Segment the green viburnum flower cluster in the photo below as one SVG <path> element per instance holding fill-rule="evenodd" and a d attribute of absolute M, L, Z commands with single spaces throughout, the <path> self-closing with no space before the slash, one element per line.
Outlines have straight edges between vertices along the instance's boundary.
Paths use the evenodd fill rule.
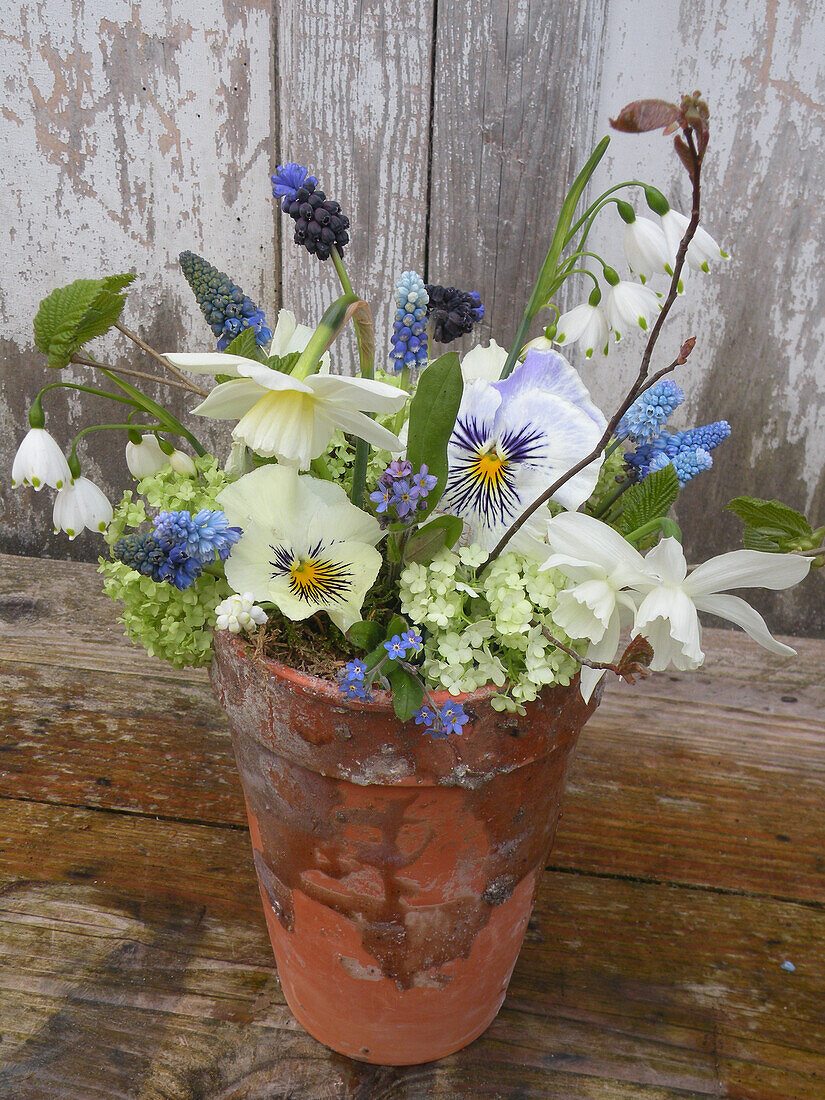
<path fill-rule="evenodd" d="M 215 622 L 215 607 L 232 592 L 223 576 L 206 571 L 188 588 L 180 590 L 169 584 L 156 582 L 117 560 L 107 561 L 101 558 L 99 571 L 104 575 L 104 589 L 107 595 L 123 605 L 121 619 L 131 640 L 143 645 L 149 654 L 167 660 L 177 668 L 210 664 L 212 655 L 212 628 Z M 168 465 L 155 474 L 140 481 L 137 486 L 138 498 L 130 491 L 125 492 L 105 536 L 110 547 L 126 533 L 142 526 L 150 519 L 147 507 L 153 512 L 187 510 L 194 513 L 203 508 L 216 509 L 215 497 L 231 480 L 209 455 L 195 459 L 196 473 L 192 476 L 178 474 Z"/>
<path fill-rule="evenodd" d="M 400 576 L 401 611 L 427 632 L 422 672 L 433 686 L 446 688 L 453 694 L 469 692 L 491 682 L 502 688 L 509 681 L 508 689 L 492 698 L 494 709 L 524 712 L 523 704 L 536 698 L 542 687 L 551 684 L 568 685 L 578 670 L 578 662 L 552 644 L 541 631 L 544 626 L 560 641 L 575 648 L 575 643 L 552 620 L 557 595 L 568 583 L 557 570 L 539 571 L 539 561 L 508 551 L 495 560 L 478 581 L 472 572 L 488 555 L 474 544 L 454 550 L 442 550 L 428 565 L 408 564 Z"/>

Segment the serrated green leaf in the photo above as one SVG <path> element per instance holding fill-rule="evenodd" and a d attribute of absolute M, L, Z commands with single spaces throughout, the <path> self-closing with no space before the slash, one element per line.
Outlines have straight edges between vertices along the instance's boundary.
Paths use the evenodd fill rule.
<path fill-rule="evenodd" d="M 416 472 L 425 463 L 430 474 L 438 479 L 428 498 L 430 502 L 425 517 L 437 504 L 443 492 L 448 474 L 447 445 L 455 424 L 463 393 L 463 382 L 457 353 L 446 353 L 430 364 L 422 374 L 410 405 L 407 458 Z"/>
<path fill-rule="evenodd" d="M 354 645 L 363 650 L 372 651 L 383 641 L 385 634 L 383 627 L 377 622 L 368 620 L 355 623 L 346 633 L 348 640 Z"/>
<path fill-rule="evenodd" d="M 759 530 L 751 527 L 746 526 L 743 532 L 743 544 L 745 548 L 764 552 L 777 553 L 781 553 L 781 548 L 777 542 L 766 534 Z"/>
<path fill-rule="evenodd" d="M 641 482 L 633 486 L 624 493 L 622 498 L 623 510 L 620 522 L 620 527 L 623 534 L 629 534 L 653 520 L 666 516 L 679 494 L 678 474 L 671 463 L 662 469 L 651 473 Z"/>
<path fill-rule="evenodd" d="M 421 527 L 409 538 L 405 553 L 405 561 L 428 564 L 443 547 L 451 548 L 460 538 L 463 528 L 463 522 L 460 517 L 443 515 Z"/>
<path fill-rule="evenodd" d="M 731 501 L 727 507 L 750 527 L 760 528 L 767 533 L 773 532 L 777 535 L 806 536 L 812 533 L 811 527 L 804 515 L 777 500 L 766 500 L 757 498 L 739 497 Z"/>
<path fill-rule="evenodd" d="M 125 301 L 122 296 L 107 289 L 102 291 L 95 300 L 93 306 L 88 310 L 83 319 L 74 331 L 71 341 L 72 353 L 90 340 L 105 333 L 119 320 Z"/>
<path fill-rule="evenodd" d="M 274 355 L 270 356 L 267 361 L 267 365 L 272 369 L 287 374 L 291 373 L 299 358 L 301 353 L 297 351 L 291 352 L 281 357 Z"/>
<path fill-rule="evenodd" d="M 105 276 L 102 281 L 104 285 L 104 289 L 112 293 L 117 293 L 130 286 L 136 277 L 136 273 L 124 273 L 120 274 Z"/>
<path fill-rule="evenodd" d="M 387 671 L 387 677 L 391 685 L 394 711 L 399 720 L 403 722 L 411 720 L 416 711 L 422 706 L 424 698 L 423 687 L 416 677 L 406 670 L 396 665 Z"/>
<path fill-rule="evenodd" d="M 240 356 L 267 365 L 267 357 L 257 343 L 254 331 L 250 328 L 245 328 L 229 344 L 225 349 L 225 353 Z"/>
<path fill-rule="evenodd" d="M 104 288 L 103 280 L 79 279 L 66 286 L 55 290 L 42 301 L 33 322 L 35 341 L 36 346 L 46 355 L 50 355 L 53 348 L 67 347 L 77 326 L 82 322 L 85 315 Z"/>

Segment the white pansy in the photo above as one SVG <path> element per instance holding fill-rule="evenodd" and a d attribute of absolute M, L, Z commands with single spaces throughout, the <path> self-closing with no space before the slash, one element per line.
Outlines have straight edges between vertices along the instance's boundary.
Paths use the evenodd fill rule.
<path fill-rule="evenodd" d="M 465 383 L 477 379 L 483 379 L 489 382 L 498 381 L 507 358 L 507 351 L 498 345 L 495 340 L 491 339 L 489 345 L 485 347 L 478 345 L 462 357 L 461 364 L 462 377 Z"/>
<path fill-rule="evenodd" d="M 638 327 L 645 331 L 649 328 L 651 322 L 661 308 L 659 300 L 653 289 L 631 281 L 621 280 L 614 285 L 608 285 L 604 297 L 604 306 L 608 321 L 618 340 L 625 331 Z"/>
<path fill-rule="evenodd" d="M 700 225 L 687 248 L 686 261 L 691 270 L 708 272 L 710 263 L 721 259 L 728 260 L 729 256 Z M 689 219 L 677 211 L 670 209 L 661 216 L 662 227 L 669 249 L 669 264 L 672 272 L 679 246 L 689 223 Z"/>
<path fill-rule="evenodd" d="M 200 355 L 168 355 L 174 365 L 194 369 L 197 362 L 207 374 L 206 366 L 211 363 L 216 367 L 211 373 L 230 373 L 226 366 L 231 366 L 236 377 L 215 387 L 194 412 L 208 418 L 238 420 L 232 435 L 262 457 L 275 457 L 284 462 L 297 464 L 300 470 L 308 469 L 312 460 L 324 452 L 337 428 L 365 440 L 380 449 L 391 450 L 401 447 L 398 438 L 369 417 L 366 413 L 396 413 L 410 396 L 404 391 L 383 382 L 356 377 L 315 374 L 301 380 L 249 359 L 224 353 L 204 353 Z"/>
<path fill-rule="evenodd" d="M 609 327 L 604 313 L 598 305 L 583 303 L 560 316 L 556 328 L 556 341 L 561 347 L 574 343 L 580 343 L 584 349 L 586 357 L 590 358 L 596 349 L 606 356 L 608 351 Z"/>
<path fill-rule="evenodd" d="M 12 467 L 12 486 L 16 488 L 22 485 L 31 486 L 38 492 L 45 485 L 59 489 L 71 484 L 72 476 L 65 456 L 56 441 L 45 429 L 32 427 L 27 433 L 17 450 Z"/>
<path fill-rule="evenodd" d="M 681 670 L 698 668 L 705 658 L 701 648 L 701 627 L 697 612 L 703 611 L 727 620 L 740 627 L 767 650 L 780 655 L 792 655 L 796 651 L 772 637 L 762 617 L 743 598 L 726 594 L 729 589 L 753 587 L 781 590 L 800 582 L 808 573 L 811 560 L 795 554 L 777 554 L 743 549 L 724 554 L 705 562 L 688 575 L 685 557 L 681 545 L 674 538 L 665 538 L 646 555 L 645 565 L 652 578 L 634 587 L 643 597 L 635 616 L 634 632 L 647 638 L 655 653 L 650 667 L 658 672 L 672 665 Z"/>
<path fill-rule="evenodd" d="M 64 531 L 72 540 L 85 529 L 98 533 L 104 533 L 113 515 L 113 509 L 108 499 L 100 488 L 85 477 L 79 476 L 69 485 L 59 491 L 55 499 L 53 514 L 53 523 L 55 534 Z"/>
<path fill-rule="evenodd" d="M 156 437 L 145 433 L 138 444 L 128 441 L 125 451 L 126 463 L 131 475 L 138 480 L 152 476 L 169 463 L 169 456 L 163 452 Z"/>
<path fill-rule="evenodd" d="M 267 613 L 255 603 L 251 592 L 246 592 L 242 594 L 233 594 L 219 603 L 215 609 L 216 619 L 216 628 L 237 634 L 243 631 L 253 632 L 267 621 Z"/>
<path fill-rule="evenodd" d="M 180 475 L 191 477 L 198 471 L 192 458 L 186 453 L 176 449 L 169 457 L 168 461 L 174 471 Z"/>
<path fill-rule="evenodd" d="M 508 378 L 492 383 L 480 378 L 465 384 L 461 405 L 448 446 L 449 475 L 440 508 L 465 520 L 467 537 L 489 552 L 525 509 L 562 474 L 593 450 L 607 425 L 575 369 L 559 353 L 530 351 Z M 594 490 L 601 459 L 592 462 L 563 486 L 553 498 L 567 508 L 577 508 Z"/>
<path fill-rule="evenodd" d="M 254 600 L 274 603 L 289 619 L 301 620 L 323 610 L 343 632 L 359 619 L 364 598 L 376 579 L 383 558 L 374 546 L 383 535 L 377 519 L 351 504 L 341 485 L 297 473 L 294 467 L 268 464 L 248 474 L 221 491 L 216 500 L 230 524 L 240 526 L 244 533 L 224 565 L 227 580 L 235 591 L 247 593 Z"/>
<path fill-rule="evenodd" d="M 632 585 L 645 583 L 649 576 L 645 558 L 609 525 L 582 513 L 567 512 L 554 517 L 548 525 L 547 538 L 552 553 L 542 566 L 542 570 L 557 569 L 574 583 L 558 594 L 553 619 L 571 638 L 589 639 L 590 643 L 586 656 L 596 662 L 611 662 L 617 651 L 623 620 L 628 621 L 636 606 L 626 589 Z M 586 702 L 605 671 L 581 667 L 581 692 Z"/>
<path fill-rule="evenodd" d="M 643 281 L 655 274 L 667 274 L 669 266 L 672 275 L 671 252 L 663 229 L 651 219 L 637 216 L 634 221 L 626 225 L 623 237 L 623 248 L 630 270 Z"/>

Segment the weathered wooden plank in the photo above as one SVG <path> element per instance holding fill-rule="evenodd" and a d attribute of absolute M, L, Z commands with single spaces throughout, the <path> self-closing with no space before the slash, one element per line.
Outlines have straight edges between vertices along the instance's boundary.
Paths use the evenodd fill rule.
<path fill-rule="evenodd" d="M 191 247 L 231 274 L 271 316 L 276 308 L 278 273 L 272 208 L 268 201 L 268 169 L 274 156 L 273 11 L 267 0 L 166 0 L 151 4 L 131 4 L 121 0 L 62 0 L 16 5 L 0 31 L 0 66 L 5 76 L 0 128 L 5 155 L 0 163 L 0 193 L 3 205 L 0 263 L 3 379 L 0 383 L 0 466 L 4 502 L 0 512 L 0 545 L 7 550 L 90 558 L 98 550 L 98 537 L 86 534 L 73 543 L 52 536 L 50 492 L 10 491 L 8 475 L 15 450 L 26 429 L 26 409 L 39 388 L 55 378 L 34 348 L 30 321 L 39 300 L 55 287 L 81 277 L 136 269 L 139 277 L 129 294 L 124 321 L 160 349 L 211 347 L 212 336 L 177 266 L 178 252 Z M 123 458 L 125 437 L 106 431 L 86 440 L 80 451 L 85 473 L 116 497 L 131 483 Z M 52 393 L 45 400 L 49 428 L 65 447 L 82 423 L 112 422 L 111 403 Z M 104 339 L 100 358 L 151 371 L 153 365 L 124 339 Z M 190 397 L 149 384 L 148 392 L 180 414 L 194 405 Z M 228 440 L 224 427 L 213 431 L 195 417 L 191 428 L 207 440 Z M 80 381 L 84 368 L 70 368 L 65 377 Z"/>
<path fill-rule="evenodd" d="M 492 0 L 472 0 L 439 9 L 433 116 L 433 146 L 428 281 L 479 291 L 487 309 L 480 331 L 509 346 L 549 244 L 552 226 L 567 188 L 589 154 L 594 124 L 592 105 L 597 94 L 606 0 L 571 3 L 538 4 L 520 0 L 503 5 Z M 477 335 L 464 341 L 467 346 L 478 341 Z"/>
<path fill-rule="evenodd" d="M 277 5 L 278 43 L 277 85 L 281 112 L 281 159 L 307 164 L 328 196 L 340 202 L 351 223 L 350 242 L 344 257 L 355 291 L 370 302 L 376 323 L 376 362 L 381 367 L 387 360 L 392 314 L 392 289 L 401 272 L 412 267 L 422 269 L 425 247 L 433 0 L 423 0 L 400 11 L 378 0 L 316 0 L 308 17 L 306 6 L 294 0 Z M 316 324 L 325 308 L 341 291 L 330 262 L 322 264 L 292 242 L 291 221 L 279 213 L 283 221 L 283 301 L 306 323 Z M 333 347 L 334 369 L 347 374 L 357 370 L 353 340 L 343 338 Z"/>
<path fill-rule="evenodd" d="M 814 1099 L 825 1068 L 822 953 L 825 948 L 825 913 L 822 908 L 669 886 L 565 874 L 546 875 L 505 1007 L 488 1033 L 464 1053 L 432 1065 L 397 1071 L 360 1066 L 326 1053 L 290 1022 L 274 975 L 244 832 L 125 817 L 117 814 L 6 802 L 0 804 L 0 829 L 8 841 L 0 855 L 0 937 L 7 962 L 0 973 L 3 1065 L 0 1079 L 19 1100 L 147 1097 L 173 1100 L 310 1097 L 596 1097 L 759 1096 L 763 1100 Z"/>

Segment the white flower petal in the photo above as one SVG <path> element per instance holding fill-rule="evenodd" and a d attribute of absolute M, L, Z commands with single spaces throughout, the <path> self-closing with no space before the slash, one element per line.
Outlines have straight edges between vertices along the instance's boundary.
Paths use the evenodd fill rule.
<path fill-rule="evenodd" d="M 606 574 L 611 574 L 621 566 L 626 574 L 618 588 L 644 579 L 647 574 L 644 557 L 616 531 L 608 525 L 584 513 L 569 512 L 562 513 L 551 519 L 548 525 L 547 539 L 551 548 L 556 554 L 568 556 L 576 561 L 596 563 Z"/>
<path fill-rule="evenodd" d="M 558 317 L 556 342 L 563 347 L 571 343 L 580 342 L 588 358 L 597 350 L 606 355 L 609 342 L 609 328 L 607 320 L 601 308 L 584 303 Z"/>
<path fill-rule="evenodd" d="M 244 359 L 238 368 L 239 375 L 253 380 L 262 390 L 271 391 L 291 391 L 301 393 L 313 393 L 312 388 L 303 381 L 281 371 L 274 370 L 263 364 Z"/>
<path fill-rule="evenodd" d="M 44 428 L 30 428 L 17 450 L 12 467 L 12 486 L 28 485 L 38 491 L 46 485 L 60 490 L 72 483 L 72 475 L 63 451 L 51 435 Z"/>
<path fill-rule="evenodd" d="M 377 380 L 339 375 L 311 375 L 306 379 L 306 383 L 318 397 L 362 412 L 393 413 L 401 409 L 410 396 L 406 391 L 397 387 Z"/>
<path fill-rule="evenodd" d="M 680 588 L 660 586 L 652 589 L 640 603 L 634 622 L 633 633 L 647 638 L 655 652 L 650 666 L 653 671 L 662 671 L 672 663 L 677 669 L 686 670 L 699 667 L 705 658 L 701 648 L 701 630 L 695 606 Z"/>
<path fill-rule="evenodd" d="M 131 474 L 138 480 L 152 476 L 169 463 L 169 457 L 161 449 L 157 439 L 154 435 L 143 435 L 140 443 L 135 444 L 130 441 L 126 444 L 125 453 L 127 466 Z"/>
<path fill-rule="evenodd" d="M 54 532 L 65 531 L 72 540 L 85 529 L 98 533 L 104 533 L 113 516 L 113 509 L 108 499 L 99 487 L 88 479 L 82 476 L 75 479 L 73 483 L 60 490 L 55 499 L 53 515 Z"/>
<path fill-rule="evenodd" d="M 206 375 L 212 375 L 223 374 L 235 377 L 239 376 L 239 366 L 253 361 L 240 356 L 223 352 L 198 352 L 194 353 L 164 353 L 166 358 L 175 366 L 195 374 Z"/>
<path fill-rule="evenodd" d="M 215 419 L 240 419 L 266 392 L 253 380 L 239 378 L 218 385 L 211 391 L 201 404 L 192 411 L 196 414 Z"/>
<path fill-rule="evenodd" d="M 623 237 L 623 247 L 629 267 L 638 277 L 647 278 L 654 274 L 667 272 L 668 265 L 672 262 L 668 241 L 661 227 L 649 218 L 637 217 L 634 221 L 626 226 Z"/>
<path fill-rule="evenodd" d="M 661 584 L 669 586 L 680 586 L 685 580 L 687 569 L 687 565 L 682 546 L 676 538 L 668 537 L 663 539 L 649 551 L 644 560 L 647 570 L 657 578 Z"/>
<path fill-rule="evenodd" d="M 400 451 L 401 445 L 398 437 L 363 413 L 349 410 L 336 406 L 331 414 L 334 419 L 335 425 L 345 431 L 365 440 L 379 449 L 395 452 Z"/>
<path fill-rule="evenodd" d="M 498 345 L 495 340 L 491 339 L 489 345 L 485 347 L 478 345 L 469 351 L 461 360 L 461 372 L 465 383 L 477 379 L 483 379 L 490 382 L 498 381 L 507 358 L 507 351 Z"/>
<path fill-rule="evenodd" d="M 308 469 L 312 459 L 319 456 L 326 447 L 333 434 L 335 426 L 322 409 L 317 408 L 313 395 L 290 391 L 280 392 L 268 391 L 243 416 L 233 430 L 233 438 L 243 441 L 253 451 L 263 457 L 276 457 L 284 461 L 297 463 L 300 469 Z"/>
<path fill-rule="evenodd" d="M 796 554 L 779 554 L 743 549 L 716 556 L 694 569 L 684 586 L 686 592 L 694 598 L 734 588 L 747 587 L 760 587 L 775 590 L 785 589 L 799 583 L 807 574 L 810 568 L 810 560 Z"/>
<path fill-rule="evenodd" d="M 696 609 L 718 616 L 736 624 L 764 648 L 778 655 L 796 655 L 796 650 L 776 640 L 770 633 L 762 616 L 744 600 L 739 597 L 731 595 L 713 594 L 695 600 Z"/>

